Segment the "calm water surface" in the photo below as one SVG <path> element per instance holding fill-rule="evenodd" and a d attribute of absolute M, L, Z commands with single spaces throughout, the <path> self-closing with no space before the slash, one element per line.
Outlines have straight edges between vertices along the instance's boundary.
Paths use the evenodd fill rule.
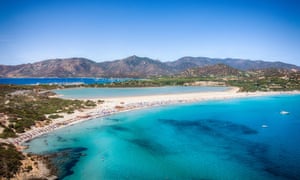
<path fill-rule="evenodd" d="M 64 98 L 93 98 L 114 97 L 134 96 L 153 95 L 171 94 L 186 93 L 207 92 L 216 92 L 225 91 L 231 89 L 228 87 L 223 87 L 189 86 L 166 86 L 168 87 L 164 87 L 130 88 L 77 88 L 69 89 L 55 90 L 54 92 L 58 94 L 63 95 Z"/>
<path fill-rule="evenodd" d="M 0 84 L 8 84 L 23 85 L 27 85 L 46 84 L 101 84 L 115 82 L 119 82 L 123 81 L 130 80 L 130 78 L 58 78 L 52 77 L 54 78 L 0 78 Z"/>
<path fill-rule="evenodd" d="M 288 96 L 278 96 L 238 99 L 219 101 L 210 101 L 198 103 L 163 107 L 128 112 L 89 121 L 58 130 L 29 142 L 30 148 L 26 151 L 42 154 L 57 154 L 52 160 L 59 168 L 59 175 L 61 179 L 71 180 L 82 179 L 194 179 L 254 180 L 300 179 L 300 95 L 290 95 Z M 287 115 L 280 115 L 281 110 L 291 112 Z M 267 129 L 261 126 L 268 125 Z"/>

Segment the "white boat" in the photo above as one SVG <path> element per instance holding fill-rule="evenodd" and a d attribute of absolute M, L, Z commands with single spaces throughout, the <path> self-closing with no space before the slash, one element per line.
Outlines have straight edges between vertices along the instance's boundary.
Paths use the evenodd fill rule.
<path fill-rule="evenodd" d="M 282 115 L 286 115 L 290 113 L 286 111 L 285 111 L 281 111 L 280 114 Z"/>
<path fill-rule="evenodd" d="M 269 127 L 267 126 L 269 125 L 265 125 L 265 124 L 260 127 L 265 128 Z"/>

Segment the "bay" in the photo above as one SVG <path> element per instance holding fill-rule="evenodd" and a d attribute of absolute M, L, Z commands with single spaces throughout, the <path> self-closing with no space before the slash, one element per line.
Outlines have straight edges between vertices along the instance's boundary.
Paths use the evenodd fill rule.
<path fill-rule="evenodd" d="M 300 95 L 282 95 L 275 96 L 233 99 L 167 106 L 121 113 L 107 117 L 92 120 L 61 129 L 35 139 L 28 143 L 30 148 L 26 151 L 41 154 L 58 154 L 52 161 L 59 167 L 60 179 L 217 179 L 268 179 L 300 179 L 300 110 Z M 290 112 L 284 116 L 279 112 L 284 111 Z"/>

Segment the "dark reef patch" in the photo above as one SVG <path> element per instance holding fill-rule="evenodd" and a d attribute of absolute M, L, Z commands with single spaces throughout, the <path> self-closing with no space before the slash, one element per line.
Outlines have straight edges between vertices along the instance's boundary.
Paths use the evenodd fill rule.
<path fill-rule="evenodd" d="M 194 130 L 199 131 L 199 133 L 219 135 L 217 134 L 226 134 L 231 133 L 239 135 L 250 135 L 259 133 L 255 130 L 247 126 L 227 121 L 223 121 L 214 119 L 207 119 L 190 121 L 186 120 L 182 120 L 164 119 L 159 119 L 158 121 L 164 124 L 169 125 L 181 131 L 187 131 Z"/>
<path fill-rule="evenodd" d="M 60 142 L 66 142 L 68 140 L 60 136 L 57 136 L 57 141 Z"/>
<path fill-rule="evenodd" d="M 72 138 L 70 139 L 74 142 L 79 142 L 80 141 L 79 138 Z"/>
<path fill-rule="evenodd" d="M 74 172 L 72 169 L 76 164 L 84 153 L 82 153 L 88 149 L 84 147 L 77 147 L 75 148 L 70 148 L 58 149 L 57 151 L 46 154 L 46 155 L 49 159 L 51 163 L 55 168 L 56 174 L 57 174 L 59 179 L 63 179 L 65 177 L 70 175 L 74 173 Z"/>
<path fill-rule="evenodd" d="M 110 126 L 110 128 L 116 131 L 124 131 L 122 132 L 130 131 L 130 129 L 122 126 L 114 125 L 112 126 Z"/>
<path fill-rule="evenodd" d="M 207 120 L 209 126 L 212 127 L 224 130 L 225 131 L 234 133 L 248 135 L 255 134 L 259 133 L 257 131 L 245 125 L 235 123 L 228 121 L 222 121 L 214 119 L 211 119 Z"/>
<path fill-rule="evenodd" d="M 208 124 L 201 121 L 189 121 L 181 120 L 163 119 L 159 119 L 159 123 L 160 122 L 167 125 L 171 126 L 177 130 L 182 132 L 191 131 L 199 131 L 203 133 L 208 133 L 213 131 L 213 129 L 212 128 L 208 126 Z"/>
<path fill-rule="evenodd" d="M 152 153 L 156 155 L 164 156 L 169 154 L 172 153 L 168 151 L 164 146 L 159 143 L 158 143 L 153 140 L 137 138 L 132 139 L 128 140 L 131 143 L 147 151 L 148 152 Z"/>
<path fill-rule="evenodd" d="M 271 164 L 271 165 L 264 168 L 264 170 L 270 174 L 272 174 L 274 176 L 289 180 L 299 180 L 300 178 L 300 173 L 298 172 L 290 172 L 290 171 L 287 167 L 283 167 L 276 165 Z"/>
<path fill-rule="evenodd" d="M 220 144 L 225 144 L 227 145 L 218 147 L 222 148 L 214 153 L 223 153 L 224 160 L 235 161 L 246 165 L 249 167 L 265 172 L 271 176 L 280 178 L 285 179 L 293 180 L 300 179 L 300 171 L 297 171 L 291 167 L 287 164 L 282 164 L 285 160 L 278 157 L 274 159 L 271 154 L 269 145 L 264 143 L 252 141 L 244 137 L 250 135 L 254 135 L 259 132 L 247 126 L 227 121 L 223 121 L 214 119 L 204 119 L 191 121 L 185 120 L 164 119 L 160 119 L 157 121 L 173 128 L 177 131 L 182 135 L 191 138 L 197 138 L 204 135 L 209 136 L 216 138 L 216 143 L 219 141 L 224 142 Z M 208 145 L 216 146 L 216 144 L 210 144 Z"/>
<path fill-rule="evenodd" d="M 114 122 L 118 122 L 123 121 L 123 120 L 116 118 L 111 118 L 107 117 L 103 120 L 106 120 Z"/>

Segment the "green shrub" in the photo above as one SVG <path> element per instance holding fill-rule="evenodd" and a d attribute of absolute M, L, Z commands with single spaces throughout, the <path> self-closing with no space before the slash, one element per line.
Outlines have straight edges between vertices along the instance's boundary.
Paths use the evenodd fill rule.
<path fill-rule="evenodd" d="M 89 106 L 88 107 L 92 106 L 96 106 L 96 103 L 94 101 L 88 100 L 85 102 L 85 106 Z"/>
<path fill-rule="evenodd" d="M 2 143 L 0 145 L 0 162 L 1 166 L 0 171 L 0 179 L 8 179 L 14 176 L 14 175 L 19 169 L 22 164 L 21 160 L 25 159 L 21 152 L 18 152 L 13 145 L 10 145 Z"/>
<path fill-rule="evenodd" d="M 0 138 L 5 138 L 16 137 L 16 135 L 14 131 L 10 128 L 5 128 L 2 133 L 1 135 L 0 133 Z"/>
<path fill-rule="evenodd" d="M 56 114 L 52 114 L 48 116 L 48 118 L 53 119 L 62 118 L 63 116 Z"/>

